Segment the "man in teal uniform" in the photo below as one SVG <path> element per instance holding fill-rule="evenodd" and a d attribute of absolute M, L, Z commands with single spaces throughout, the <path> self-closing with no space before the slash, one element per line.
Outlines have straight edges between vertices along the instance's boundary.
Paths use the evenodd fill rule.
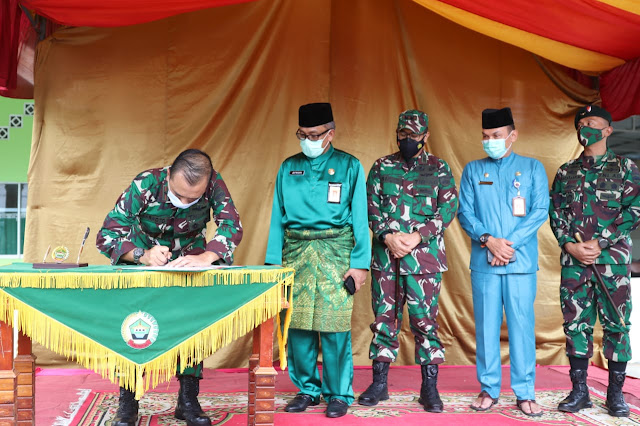
<path fill-rule="evenodd" d="M 461 180 L 458 217 L 462 227 L 471 239 L 471 251 L 470 268 L 476 332 L 476 350 L 477 378 L 481 385 L 481 393 L 470 408 L 483 412 L 497 402 L 501 387 L 500 330 L 503 317 L 503 306 L 507 319 L 511 373 L 511 386 L 517 398 L 517 406 L 528 416 L 541 416 L 541 410 L 535 399 L 535 375 L 536 357 L 534 305 L 537 284 L 538 256 L 537 231 L 546 220 L 549 203 L 547 178 L 543 165 L 537 160 L 515 154 L 512 147 L 518 136 L 510 108 L 484 110 L 482 114 L 482 145 L 489 157 L 471 162 L 465 166 Z"/>
<path fill-rule="evenodd" d="M 631 343 L 629 337 L 631 308 L 630 264 L 632 255 L 632 240 L 630 234 L 640 223 L 640 172 L 634 162 L 607 149 L 607 138 L 613 131 L 611 114 L 601 107 L 590 105 L 579 109 L 574 120 L 578 142 L 585 147 L 581 156 L 562 165 L 557 172 L 551 192 L 550 223 L 561 248 L 561 276 L 560 293 L 566 339 L 566 352 L 571 366 L 570 377 L 573 385 L 570 394 L 557 406 L 560 411 L 575 412 L 592 406 L 586 381 L 588 362 L 593 353 L 593 331 L 597 317 L 603 328 L 602 352 L 608 361 L 609 375 L 606 406 L 610 416 L 623 417 L 629 416 L 630 410 L 624 399 L 622 389 L 626 376 L 626 366 L 631 357 Z M 611 300 L 597 283 L 594 268 L 600 273 Z M 624 324 L 620 323 L 619 315 L 624 316 Z"/>
<path fill-rule="evenodd" d="M 226 186 L 219 173 L 213 169 L 210 157 L 202 151 L 190 149 L 181 153 L 169 167 L 151 169 L 140 173 L 120 196 L 114 208 L 107 216 L 97 236 L 97 248 L 110 259 L 112 264 L 131 263 L 158 266 L 168 264 L 175 266 L 206 266 L 216 262 L 233 263 L 233 252 L 239 243 L 243 234 L 239 216 Z M 197 399 L 199 391 L 199 381 L 202 377 L 202 364 L 177 370 L 180 387 L 175 414 L 176 419 L 186 420 L 188 426 L 211 426 L 210 418 L 203 412 Z M 134 398 L 134 392 L 120 387 L 119 407 L 111 426 L 135 426 L 138 415 L 138 402 Z M 207 243 L 205 239 L 206 225 L 212 212 L 217 228 L 216 235 Z"/>
<path fill-rule="evenodd" d="M 458 201 L 454 178 L 447 162 L 426 151 L 429 119 L 426 113 L 415 110 L 401 112 L 396 132 L 399 152 L 378 159 L 371 168 L 367 182 L 369 224 L 374 234 L 372 262 L 372 305 L 375 317 L 371 327 L 373 334 L 369 355 L 373 362 L 373 382 L 359 398 L 359 404 L 371 406 L 388 398 L 387 379 L 389 364 L 396 359 L 399 346 L 398 337 L 401 328 L 403 304 L 407 303 L 411 329 L 415 340 L 415 362 L 421 366 L 422 382 L 419 400 L 427 412 L 443 412 L 443 404 L 437 389 L 438 365 L 444 361 L 444 348 L 437 334 L 438 299 L 440 294 L 442 272 L 448 270 L 444 242 L 444 232 L 455 216 Z"/>
<path fill-rule="evenodd" d="M 284 409 L 289 412 L 302 412 L 310 405 L 318 405 L 321 394 L 328 403 L 326 417 L 339 417 L 345 415 L 354 399 L 352 386 L 353 370 L 351 339 L 351 319 L 353 298 L 344 285 L 348 278 L 353 280 L 356 292 L 365 281 L 370 262 L 371 252 L 367 218 L 366 183 L 363 169 L 358 159 L 331 146 L 336 131 L 330 103 L 314 103 L 301 106 L 299 110 L 299 128 L 296 135 L 300 141 L 302 152 L 286 159 L 281 166 L 276 179 L 269 236 L 265 262 L 295 268 L 296 274 L 293 289 L 293 313 L 289 332 L 288 357 L 289 373 L 292 381 L 301 391 Z M 323 355 L 323 376 L 321 381 L 317 367 L 320 341 Z"/>

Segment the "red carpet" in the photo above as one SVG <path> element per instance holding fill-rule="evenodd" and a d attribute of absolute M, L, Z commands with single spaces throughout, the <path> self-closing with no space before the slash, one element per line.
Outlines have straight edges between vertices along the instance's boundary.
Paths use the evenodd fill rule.
<path fill-rule="evenodd" d="M 324 416 L 325 402 L 300 414 L 285 413 L 282 408 L 295 394 L 296 390 L 284 372 L 279 374 L 276 389 L 276 425 L 386 425 L 403 423 L 409 425 L 429 423 L 446 425 L 479 424 L 522 424 L 583 425 L 640 424 L 640 411 L 636 408 L 640 403 L 640 380 L 628 378 L 624 388 L 627 401 L 635 406 L 629 419 L 615 419 L 607 415 L 603 406 L 607 380 L 607 371 L 591 366 L 589 370 L 589 382 L 595 407 L 573 415 L 558 412 L 554 409 L 570 387 L 567 367 L 538 367 L 536 381 L 537 399 L 545 411 L 544 417 L 534 419 L 524 416 L 515 406 L 515 398 L 509 388 L 509 368 L 503 368 L 503 391 L 499 403 L 488 413 L 479 413 L 470 409 L 469 405 L 479 391 L 474 367 L 444 367 L 440 369 L 439 386 L 446 411 L 441 414 L 427 414 L 417 402 L 421 376 L 419 367 L 392 367 L 389 377 L 390 399 L 374 407 L 352 406 L 347 416 L 337 419 L 329 419 Z M 36 382 L 36 424 L 41 425 L 106 426 L 117 408 L 117 387 L 86 370 L 57 370 L 38 371 Z M 201 385 L 201 404 L 216 425 L 245 425 L 247 421 L 246 412 L 246 398 L 247 380 L 246 370 L 207 370 Z M 141 426 L 169 426 L 186 424 L 172 418 L 178 384 L 175 380 L 168 384 L 162 385 L 146 395 L 141 402 Z M 357 395 L 368 386 L 371 376 L 371 368 L 357 368 L 353 385 Z"/>

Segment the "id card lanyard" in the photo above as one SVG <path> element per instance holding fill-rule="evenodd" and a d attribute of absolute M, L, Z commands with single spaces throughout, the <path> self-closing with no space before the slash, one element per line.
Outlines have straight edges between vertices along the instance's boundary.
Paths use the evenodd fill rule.
<path fill-rule="evenodd" d="M 513 181 L 513 185 L 517 190 L 517 194 L 512 200 L 512 215 L 518 217 L 522 217 L 526 216 L 526 199 L 520 195 L 520 183 L 516 177 Z"/>

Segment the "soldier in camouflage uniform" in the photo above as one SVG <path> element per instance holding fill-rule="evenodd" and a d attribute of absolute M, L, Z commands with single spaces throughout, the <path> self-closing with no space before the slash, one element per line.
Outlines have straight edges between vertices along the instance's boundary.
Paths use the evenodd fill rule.
<path fill-rule="evenodd" d="M 460 185 L 460 205 L 458 216 L 461 225 L 472 241 L 470 263 L 476 339 L 476 360 L 477 378 L 481 385 L 481 392 L 470 408 L 479 411 L 487 411 L 497 402 L 501 389 L 501 375 L 500 332 L 504 311 L 508 325 L 511 386 L 519 409 L 528 416 L 539 416 L 543 413 L 535 400 L 535 377 L 536 355 L 534 304 L 537 286 L 538 254 L 537 231 L 548 218 L 548 180 L 542 163 L 535 159 L 518 155 L 512 149 L 518 138 L 510 108 L 487 109 L 482 112 L 482 146 L 488 157 L 470 162 L 464 168 Z"/>
<path fill-rule="evenodd" d="M 631 312 L 630 278 L 631 244 L 630 232 L 638 226 L 640 219 L 640 174 L 634 162 L 607 149 L 607 137 L 612 133 L 611 116 L 606 110 L 594 105 L 580 108 L 574 120 L 580 144 L 585 147 L 581 156 L 562 165 L 557 172 L 551 192 L 550 223 L 561 248 L 561 277 L 560 294 L 566 340 L 566 352 L 571 365 L 570 376 L 573 386 L 571 393 L 558 406 L 561 411 L 576 412 L 583 408 L 592 406 L 586 383 L 588 360 L 593 354 L 593 328 L 598 315 L 603 328 L 603 354 L 609 361 L 609 382 L 606 405 L 611 416 L 629 416 L 629 410 L 622 393 L 627 362 L 632 358 L 629 337 L 629 319 Z M 613 307 L 595 278 L 594 267 L 599 271 L 615 305 Z M 622 326 L 616 309 L 623 317 L 626 325 Z M 577 233 L 584 242 L 576 240 Z"/>
<path fill-rule="evenodd" d="M 239 216 L 226 186 L 219 173 L 213 169 L 209 156 L 202 151 L 191 149 L 181 153 L 170 167 L 151 169 L 140 173 L 120 196 L 114 208 L 107 216 L 97 236 L 97 248 L 110 259 L 112 264 L 131 263 L 158 266 L 168 264 L 172 266 L 206 266 L 216 262 L 233 263 L 233 252 L 242 238 L 242 227 Z M 202 364 L 185 369 L 181 374 L 178 366 L 178 376 L 180 387 L 175 415 L 177 419 L 186 420 L 189 426 L 211 425 L 210 420 L 202 410 L 198 402 L 199 381 L 202 377 Z M 132 426 L 137 422 L 138 403 L 134 398 L 134 393 L 121 387 L 118 411 L 112 426 Z M 210 219 L 211 210 L 218 229 L 213 239 L 207 243 L 205 239 L 207 223 Z"/>
<path fill-rule="evenodd" d="M 403 304 L 407 302 L 411 328 L 415 341 L 415 362 L 421 366 L 423 380 L 420 393 L 420 401 L 428 412 L 443 412 L 443 405 L 437 390 L 438 364 L 444 362 L 444 348 L 437 334 L 438 299 L 441 287 L 441 275 L 447 268 L 443 234 L 455 216 L 458 202 L 454 179 L 447 162 L 425 151 L 429 134 L 427 113 L 415 110 L 408 110 L 400 114 L 397 130 L 397 143 L 400 151 L 379 159 L 372 165 L 367 182 L 369 228 L 373 231 L 372 264 L 372 303 L 375 319 L 371 326 L 373 334 L 369 356 L 373 361 L 373 382 L 359 398 L 361 405 L 376 405 L 379 401 L 388 399 L 387 378 L 390 363 L 396 360 L 399 345 L 398 336 L 401 328 Z"/>

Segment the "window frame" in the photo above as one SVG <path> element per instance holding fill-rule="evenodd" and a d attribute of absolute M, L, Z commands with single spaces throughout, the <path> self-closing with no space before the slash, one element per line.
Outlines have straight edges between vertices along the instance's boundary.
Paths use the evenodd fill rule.
<path fill-rule="evenodd" d="M 28 189 L 28 182 L 0 182 L 1 185 L 18 185 L 16 214 L 17 214 L 16 220 L 17 220 L 17 254 L 0 254 L 0 259 L 23 259 L 24 255 L 24 251 L 22 247 L 21 240 L 21 236 L 23 231 L 22 226 L 21 220 L 22 202 L 22 188 L 26 185 Z M 26 206 L 24 206 L 25 217 L 26 219 Z"/>

